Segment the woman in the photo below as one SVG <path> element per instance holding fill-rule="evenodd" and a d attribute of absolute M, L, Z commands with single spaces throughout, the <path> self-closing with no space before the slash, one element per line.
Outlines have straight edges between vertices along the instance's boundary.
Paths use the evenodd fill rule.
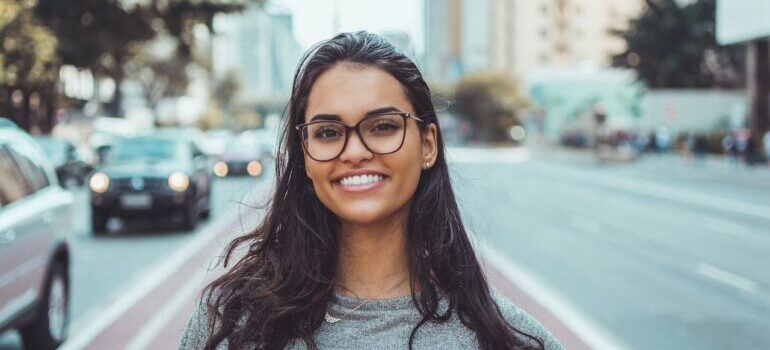
<path fill-rule="evenodd" d="M 200 308 L 194 312 L 179 348 L 184 349 L 333 349 L 337 348 L 440 349 L 562 349 L 558 342 L 539 324 L 507 301 L 492 295 L 462 223 L 451 185 L 440 132 L 429 89 L 414 63 L 379 36 L 363 32 L 341 34 L 314 47 L 305 55 L 296 74 L 278 159 L 276 191 L 262 224 L 252 233 L 235 239 L 228 247 L 225 264 L 240 245 L 249 247 L 228 272 L 207 286 Z"/>

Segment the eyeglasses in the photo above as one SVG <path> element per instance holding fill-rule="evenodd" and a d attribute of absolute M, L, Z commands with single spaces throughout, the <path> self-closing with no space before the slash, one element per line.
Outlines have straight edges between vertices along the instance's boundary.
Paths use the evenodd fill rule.
<path fill-rule="evenodd" d="M 383 155 L 396 152 L 402 147 L 406 132 L 407 119 L 411 117 L 422 124 L 423 120 L 408 113 L 398 112 L 390 112 L 369 116 L 361 120 L 353 126 L 349 126 L 339 121 L 323 120 L 315 121 L 298 125 L 294 128 L 300 133 L 303 147 L 312 160 L 323 162 L 333 160 L 342 154 L 348 142 L 351 131 L 355 131 L 366 149 L 375 154 Z"/>

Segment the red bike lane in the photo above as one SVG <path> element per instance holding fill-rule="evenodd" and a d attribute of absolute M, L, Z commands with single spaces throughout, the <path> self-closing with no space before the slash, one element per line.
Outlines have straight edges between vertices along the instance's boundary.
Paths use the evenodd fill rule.
<path fill-rule="evenodd" d="M 84 349 L 93 350 L 116 349 L 139 350 L 176 349 L 191 312 L 199 299 L 204 285 L 222 271 L 211 267 L 217 264 L 225 246 L 235 233 L 243 232 L 246 225 L 237 218 L 232 218 L 227 222 L 209 228 L 215 230 L 202 237 L 207 241 L 195 246 L 196 251 L 187 251 L 182 262 L 156 279 L 154 284 L 140 295 L 126 302 L 117 301 L 105 308 L 105 314 L 111 313 L 113 317 L 103 317 L 81 334 L 73 334 L 68 342 L 64 345 L 63 350 Z M 580 335 L 564 323 L 559 315 L 530 295 L 501 271 L 502 267 L 482 257 L 490 282 L 497 291 L 544 324 L 562 343 L 567 349 L 585 349 L 598 348 L 598 345 L 589 346 L 585 336 Z M 111 307 L 120 311 L 109 310 Z"/>

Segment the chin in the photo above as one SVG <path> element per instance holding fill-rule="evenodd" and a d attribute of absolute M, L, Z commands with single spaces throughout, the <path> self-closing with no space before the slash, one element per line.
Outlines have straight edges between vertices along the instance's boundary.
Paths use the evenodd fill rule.
<path fill-rule="evenodd" d="M 385 218 L 389 216 L 384 214 L 379 210 L 365 210 L 357 209 L 355 210 L 340 210 L 339 212 L 335 213 L 340 220 L 340 221 L 353 223 L 362 225 L 373 224 L 383 220 Z"/>
<path fill-rule="evenodd" d="M 363 225 L 375 224 L 394 217 L 395 214 L 399 212 L 399 209 L 387 208 L 371 203 L 359 203 L 357 206 L 350 205 L 340 208 L 341 207 L 336 208 L 333 211 L 340 221 Z"/>

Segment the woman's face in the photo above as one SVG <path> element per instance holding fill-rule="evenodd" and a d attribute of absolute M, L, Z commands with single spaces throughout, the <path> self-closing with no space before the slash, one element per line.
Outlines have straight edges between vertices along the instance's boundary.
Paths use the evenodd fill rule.
<path fill-rule="evenodd" d="M 436 156 L 436 127 L 432 123 L 422 134 L 415 119 L 408 118 L 402 147 L 395 153 L 381 155 L 372 153 L 363 145 L 358 134 L 352 131 L 343 152 L 332 161 L 321 162 L 314 160 L 305 153 L 304 160 L 307 174 L 320 201 L 344 223 L 371 224 L 406 215 L 422 171 L 426 164 L 433 166 Z M 384 70 L 371 66 L 342 62 L 336 64 L 319 76 L 311 88 L 305 113 L 305 123 L 323 116 L 327 119 L 337 117 L 343 123 L 351 127 L 373 111 L 390 108 L 415 115 L 415 111 L 402 86 L 396 79 Z"/>

